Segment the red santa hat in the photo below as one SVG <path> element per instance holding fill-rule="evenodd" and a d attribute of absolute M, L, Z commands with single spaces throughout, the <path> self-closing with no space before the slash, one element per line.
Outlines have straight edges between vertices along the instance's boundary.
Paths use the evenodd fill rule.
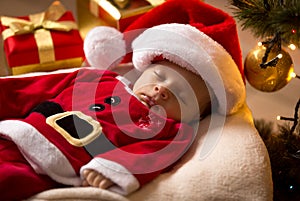
<path fill-rule="evenodd" d="M 211 88 L 218 102 L 218 111 L 223 114 L 231 114 L 238 110 L 245 101 L 245 91 L 243 71 L 241 51 L 235 21 L 231 16 L 224 12 L 205 3 L 198 0 L 190 0 L 186 1 L 178 0 L 169 0 L 161 5 L 156 7 L 138 19 L 128 27 L 123 34 L 128 52 L 133 52 L 125 57 L 123 62 L 128 62 L 132 61 L 134 65 L 138 70 L 143 71 L 150 64 L 159 57 L 168 60 L 201 76 Z M 132 45 L 132 51 L 128 50 Z"/>

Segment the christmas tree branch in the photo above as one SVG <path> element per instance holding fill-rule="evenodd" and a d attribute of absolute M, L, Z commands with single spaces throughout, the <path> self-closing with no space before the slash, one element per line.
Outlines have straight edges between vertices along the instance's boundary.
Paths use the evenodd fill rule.
<path fill-rule="evenodd" d="M 295 107 L 294 118 L 294 122 L 292 127 L 291 128 L 290 134 L 294 134 L 293 133 L 295 130 L 299 122 L 298 123 L 299 119 L 298 112 L 299 112 L 300 104 L 300 97 Z"/>
<path fill-rule="evenodd" d="M 235 0 L 230 0 L 230 2 L 233 7 L 233 11 L 234 15 L 241 23 L 242 29 L 250 29 L 256 37 L 263 38 L 276 35 L 276 33 L 280 32 L 284 44 L 288 45 L 292 43 L 300 48 L 300 0 Z"/>

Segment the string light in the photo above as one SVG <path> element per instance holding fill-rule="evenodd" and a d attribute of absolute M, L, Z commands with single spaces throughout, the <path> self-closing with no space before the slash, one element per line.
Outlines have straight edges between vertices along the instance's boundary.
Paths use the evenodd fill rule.
<path fill-rule="evenodd" d="M 294 185 L 290 185 L 289 187 L 289 191 L 292 192 L 296 191 L 295 190 L 295 186 Z"/>
<path fill-rule="evenodd" d="M 260 64 L 261 69 L 262 68 L 265 68 L 269 66 L 276 67 L 277 64 L 280 58 L 281 59 L 283 56 L 281 53 L 279 54 L 274 58 L 267 62 L 263 63 Z"/>
<path fill-rule="evenodd" d="M 277 116 L 277 120 L 282 120 L 293 121 L 293 125 L 290 130 L 290 134 L 294 134 L 293 133 L 295 130 L 297 126 L 300 122 L 299 121 L 299 116 L 298 114 L 300 106 L 300 98 L 299 98 L 295 107 L 294 117 L 293 118 L 280 116 Z"/>
<path fill-rule="evenodd" d="M 300 79 L 300 76 L 295 73 L 296 72 L 291 72 L 291 75 L 289 75 L 293 78 L 297 78 Z"/>
<path fill-rule="evenodd" d="M 296 51 L 296 46 L 293 44 L 288 45 L 289 48 L 294 51 L 295 49 Z"/>
<path fill-rule="evenodd" d="M 284 120 L 289 121 L 293 121 L 296 119 L 293 118 L 281 116 L 277 116 L 277 120 Z"/>

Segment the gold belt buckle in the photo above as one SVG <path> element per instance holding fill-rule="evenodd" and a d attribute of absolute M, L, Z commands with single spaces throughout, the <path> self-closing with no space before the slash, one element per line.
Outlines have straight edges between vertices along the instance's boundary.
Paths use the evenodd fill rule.
<path fill-rule="evenodd" d="M 46 119 L 46 123 L 52 127 L 59 133 L 71 144 L 75 146 L 80 147 L 84 146 L 90 143 L 100 136 L 102 132 L 102 127 L 99 122 L 95 120 L 91 117 L 79 111 L 68 111 L 70 112 L 66 112 L 60 113 L 50 116 Z M 69 129 L 63 126 L 62 126 L 61 122 L 67 119 L 68 119 L 75 123 L 73 124 L 75 125 L 68 125 L 70 124 L 66 125 L 70 127 L 74 126 L 72 130 L 75 130 L 76 134 L 78 134 L 78 138 L 73 136 L 72 135 Z M 76 126 L 76 121 L 81 122 L 81 121 L 91 129 L 82 129 L 80 123 Z M 84 132 L 76 132 L 81 129 Z M 89 133 L 83 133 L 87 131 Z"/>

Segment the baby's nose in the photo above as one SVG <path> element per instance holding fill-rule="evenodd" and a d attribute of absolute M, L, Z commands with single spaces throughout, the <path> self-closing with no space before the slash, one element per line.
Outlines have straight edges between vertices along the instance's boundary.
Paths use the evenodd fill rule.
<path fill-rule="evenodd" d="M 170 94 L 169 90 L 166 88 L 160 85 L 156 85 L 154 88 L 155 93 L 157 94 L 158 98 L 165 100 L 169 98 Z"/>

